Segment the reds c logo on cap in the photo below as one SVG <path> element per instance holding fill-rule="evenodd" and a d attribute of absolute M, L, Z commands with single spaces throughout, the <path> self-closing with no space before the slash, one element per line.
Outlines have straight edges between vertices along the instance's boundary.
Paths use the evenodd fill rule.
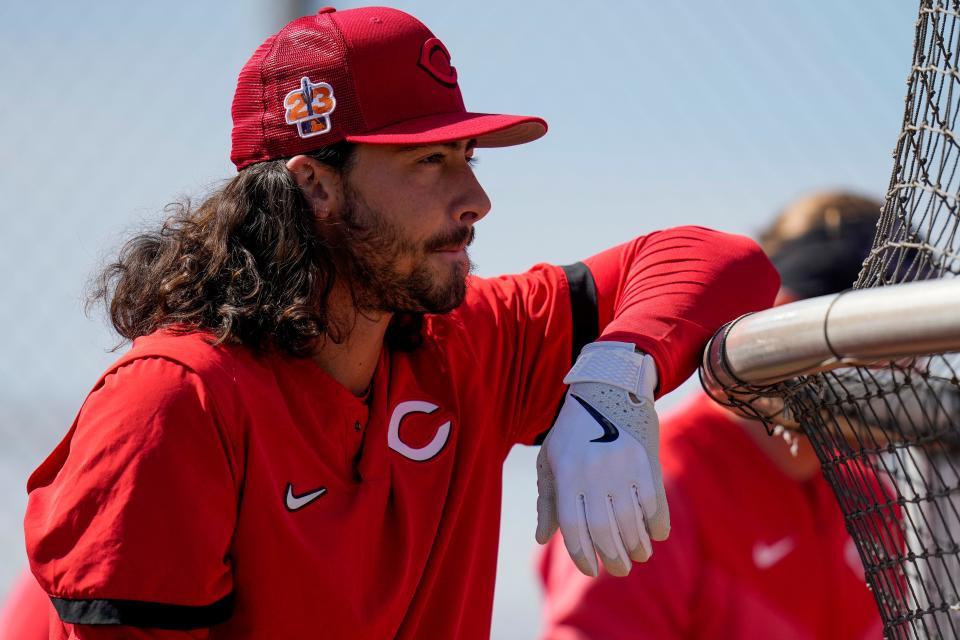
<path fill-rule="evenodd" d="M 330 131 L 330 114 L 334 111 L 336 104 L 332 88 L 327 82 L 314 83 L 307 77 L 303 77 L 299 88 L 289 92 L 284 98 L 285 120 L 287 124 L 296 125 L 299 136 L 305 138 L 321 135 Z"/>
<path fill-rule="evenodd" d="M 456 68 L 451 65 L 451 56 L 444 44 L 438 38 L 434 37 L 425 41 L 422 46 L 418 65 L 443 84 L 454 88 L 457 84 L 457 75 Z"/>

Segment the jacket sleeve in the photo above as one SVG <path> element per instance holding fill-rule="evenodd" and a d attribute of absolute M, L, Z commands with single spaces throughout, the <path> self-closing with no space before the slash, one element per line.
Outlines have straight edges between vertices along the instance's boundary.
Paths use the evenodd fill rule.
<path fill-rule="evenodd" d="M 64 624 L 63 637 L 90 638 L 135 637 L 203 638 L 205 628 L 230 616 L 233 586 L 230 550 L 240 489 L 237 467 L 219 425 L 223 422 L 197 373 L 164 358 L 141 358 L 126 364 L 106 376 L 89 396 L 67 438 L 30 479 L 25 533 L 31 568 Z M 160 628 L 183 630 L 174 632 L 146 631 Z M 140 636 L 132 628 L 145 628 Z"/>
<path fill-rule="evenodd" d="M 748 238 L 697 227 L 680 227 L 648 234 L 566 267 L 539 265 L 521 275 L 471 280 L 466 302 L 454 315 L 472 348 L 459 359 L 469 362 L 469 371 L 461 374 L 485 389 L 498 404 L 500 420 L 507 428 L 508 444 L 536 442 L 551 426 L 564 393 L 562 380 L 585 344 L 597 340 L 632 342 L 655 359 L 659 379 L 658 396 L 671 391 L 695 371 L 705 343 L 719 327 L 745 313 L 768 307 L 773 301 L 780 283 L 776 271 L 757 245 Z"/>
<path fill-rule="evenodd" d="M 657 365 L 659 383 L 658 396 L 673 390 L 696 370 L 703 348 L 714 332 L 724 324 L 746 313 L 769 307 L 775 299 L 779 286 L 779 275 L 755 242 L 743 236 L 733 235 L 698 227 L 680 227 L 650 234 L 596 255 L 585 261 L 595 281 L 601 340 L 630 342 L 653 357 Z"/>

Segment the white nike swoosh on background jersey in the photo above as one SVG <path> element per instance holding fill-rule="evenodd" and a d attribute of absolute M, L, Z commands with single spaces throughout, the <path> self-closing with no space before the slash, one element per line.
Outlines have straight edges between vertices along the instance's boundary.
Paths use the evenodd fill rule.
<path fill-rule="evenodd" d="M 754 545 L 753 552 L 753 560 L 758 569 L 767 569 L 775 565 L 790 553 L 795 548 L 795 543 L 792 537 L 785 537 L 774 543 L 768 544 L 759 542 Z"/>
<path fill-rule="evenodd" d="M 285 499 L 287 509 L 291 511 L 299 510 L 323 495 L 327 492 L 327 489 L 324 487 L 300 496 L 295 496 L 293 492 L 293 485 L 288 483 Z"/>

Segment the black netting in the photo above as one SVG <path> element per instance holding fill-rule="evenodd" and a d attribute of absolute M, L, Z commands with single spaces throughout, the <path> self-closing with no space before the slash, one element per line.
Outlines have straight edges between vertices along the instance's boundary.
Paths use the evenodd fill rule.
<path fill-rule="evenodd" d="M 848 530 L 855 541 L 884 623 L 886 638 L 960 638 L 960 354 L 940 354 L 808 375 L 767 386 L 725 385 L 727 404 L 746 415 L 762 419 L 771 431 L 777 424 L 802 430 L 812 442 L 844 514 Z M 960 144 L 955 133 L 960 106 L 960 0 L 922 0 L 916 31 L 913 65 L 909 79 L 903 127 L 894 154 L 896 160 L 876 238 L 855 288 L 887 286 L 935 278 L 952 278 L 960 274 L 958 198 L 960 194 Z M 728 368 L 723 379 L 737 379 Z M 724 362 L 710 367 L 724 369 Z"/>
<path fill-rule="evenodd" d="M 909 77 L 904 122 L 894 153 L 895 163 L 874 247 L 856 284 L 860 288 L 914 281 L 920 279 L 956 276 L 960 272 L 957 198 L 960 191 L 960 143 L 955 132 L 960 106 L 960 25 L 958 21 L 960 1 L 922 0 L 915 41 L 913 66 Z"/>
<path fill-rule="evenodd" d="M 811 441 L 840 505 L 864 563 L 867 581 L 876 598 L 889 638 L 960 638 L 960 619 L 957 609 L 960 598 L 960 548 L 954 538 L 960 535 L 960 475 L 958 463 L 960 424 L 960 403 L 955 356 L 936 356 L 910 362 L 897 362 L 875 367 L 842 369 L 810 377 L 804 393 L 792 395 L 789 403 L 792 414 Z"/>

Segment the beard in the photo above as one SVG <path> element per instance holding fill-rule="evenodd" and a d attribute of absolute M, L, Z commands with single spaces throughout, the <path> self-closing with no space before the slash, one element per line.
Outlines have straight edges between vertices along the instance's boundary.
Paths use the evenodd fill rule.
<path fill-rule="evenodd" d="M 345 189 L 345 205 L 341 218 L 330 224 L 337 227 L 338 269 L 350 285 L 355 307 L 362 312 L 417 313 L 447 313 L 463 303 L 466 293 L 466 279 L 472 268 L 470 260 L 454 262 L 445 273 L 437 273 L 429 260 L 432 252 L 451 246 L 472 243 L 475 234 L 472 227 L 462 227 L 439 233 L 418 244 L 406 235 L 401 225 L 396 225 L 364 201 L 348 184 Z M 404 258 L 410 258 L 413 266 L 406 274 L 399 267 Z"/>

